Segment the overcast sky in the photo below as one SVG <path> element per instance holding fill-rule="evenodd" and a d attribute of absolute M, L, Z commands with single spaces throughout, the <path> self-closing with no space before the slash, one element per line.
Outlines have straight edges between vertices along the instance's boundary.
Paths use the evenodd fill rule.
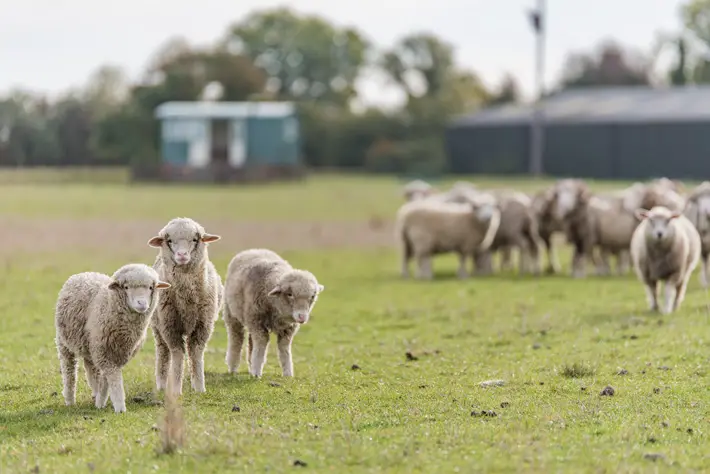
<path fill-rule="evenodd" d="M 320 14 L 337 23 L 355 25 L 378 45 L 387 46 L 406 33 L 418 30 L 428 30 L 455 44 L 457 61 L 477 71 L 488 85 L 496 84 L 507 71 L 518 77 L 526 93 L 530 93 L 533 75 L 533 36 L 524 13 L 536 0 L 361 0 L 349 2 L 329 0 L 125 0 L 110 2 L 103 0 L 5 0 L 0 9 L 0 93 L 16 87 L 51 93 L 82 84 L 94 69 L 105 63 L 120 65 L 134 78 L 142 71 L 150 55 L 170 36 L 181 35 L 197 43 L 208 43 L 222 35 L 228 25 L 254 9 L 286 5 L 303 12 Z M 678 25 L 678 10 L 681 0 L 547 0 L 549 16 L 546 77 L 549 84 L 557 78 L 566 54 L 571 50 L 587 49 L 602 39 L 612 37 L 626 44 L 647 50 L 651 47 L 656 30 L 674 30 Z M 369 102 L 393 102 L 398 95 L 376 78 L 366 78 L 361 84 L 361 90 Z"/>

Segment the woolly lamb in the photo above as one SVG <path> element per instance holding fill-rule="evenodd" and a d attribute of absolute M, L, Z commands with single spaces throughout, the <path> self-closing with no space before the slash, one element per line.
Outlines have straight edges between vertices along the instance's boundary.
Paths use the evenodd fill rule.
<path fill-rule="evenodd" d="M 64 284 L 59 292 L 55 313 L 56 341 L 63 382 L 63 395 L 67 406 L 75 404 L 78 359 L 83 358 L 86 378 L 97 408 L 105 408 L 109 394 L 116 414 L 126 411 L 122 369 L 141 348 L 146 338 L 147 329 L 158 302 L 158 290 L 168 289 L 170 285 L 160 280 L 156 271 L 144 264 L 128 264 L 117 270 L 112 276 L 94 272 L 86 272 L 73 275 Z"/>
<path fill-rule="evenodd" d="M 684 213 L 693 224 L 700 234 L 701 240 L 701 266 L 700 279 L 701 285 L 705 288 L 709 286 L 708 275 L 708 262 L 710 254 L 710 181 L 705 181 L 692 191 L 688 198 L 687 205 Z"/>
<path fill-rule="evenodd" d="M 519 248 L 519 273 L 529 272 L 536 275 L 540 273 L 540 250 L 543 244 L 539 234 L 537 217 L 532 206 L 532 200 L 525 194 L 518 192 L 506 190 L 493 192 L 500 211 L 500 224 L 490 248 L 477 252 L 475 261 L 476 265 L 476 272 L 480 274 L 492 274 L 492 253 L 501 250 L 501 270 L 511 270 L 511 247 Z"/>
<path fill-rule="evenodd" d="M 560 273 L 560 264 L 552 238 L 557 233 L 565 232 L 564 221 L 555 218 L 552 214 L 552 210 L 555 198 L 555 188 L 548 188 L 548 189 L 540 191 L 533 196 L 531 206 L 537 221 L 538 232 L 541 240 L 545 247 L 547 256 L 547 265 L 545 269 L 545 273 L 550 274 Z"/>
<path fill-rule="evenodd" d="M 156 385 L 158 390 L 166 389 L 169 367 L 172 373 L 174 390 L 178 395 L 182 393 L 183 365 L 186 349 L 190 360 L 190 376 L 192 388 L 197 392 L 205 392 L 204 371 L 204 352 L 213 330 L 222 302 L 222 281 L 208 256 L 207 245 L 218 240 L 220 236 L 206 233 L 201 225 L 189 218 L 174 218 L 147 244 L 160 250 L 153 266 L 164 281 L 168 282 L 173 286 L 162 295 L 152 326 L 156 349 Z"/>
<path fill-rule="evenodd" d="M 472 257 L 476 251 L 488 249 L 492 242 L 500 223 L 500 212 L 493 202 L 473 202 L 466 204 L 437 202 L 422 200 L 404 204 L 397 213 L 397 227 L 396 236 L 403 246 L 402 275 L 405 278 L 409 277 L 409 263 L 412 258 L 417 258 L 419 269 L 418 277 L 422 279 L 429 279 L 433 277 L 431 263 L 431 256 L 449 252 L 458 252 L 460 263 L 458 273 L 459 278 L 467 278 L 466 261 L 468 257 Z"/>
<path fill-rule="evenodd" d="M 403 194 L 406 201 L 411 201 L 425 198 L 432 195 L 436 193 L 435 188 L 427 182 L 420 180 L 415 180 L 408 183 L 404 186 Z"/>
<path fill-rule="evenodd" d="M 593 222 L 589 217 L 589 204 L 592 194 L 584 181 L 576 179 L 562 179 L 555 184 L 550 192 L 549 214 L 554 221 L 562 223 L 569 242 L 573 245 L 572 270 L 572 277 L 579 278 L 585 275 L 585 261 L 594 258 L 594 235 Z"/>
<path fill-rule="evenodd" d="M 631 244 L 631 256 L 637 276 L 645 284 L 649 307 L 653 312 L 658 310 L 657 284 L 662 280 L 665 284 L 665 304 L 661 311 L 666 314 L 678 309 L 683 301 L 690 276 L 697 265 L 700 257 L 701 242 L 698 232 L 689 220 L 679 212 L 657 205 L 649 211 L 642 209 L 636 211 L 641 222 L 634 232 Z"/>
<path fill-rule="evenodd" d="M 324 289 L 313 274 L 304 270 L 295 269 L 275 252 L 265 249 L 250 249 L 238 253 L 230 262 L 225 280 L 223 317 L 228 335 L 228 345 L 226 360 L 230 373 L 237 373 L 246 332 L 248 331 L 247 358 L 250 375 L 259 377 L 263 374 L 270 333 L 276 332 L 279 358 L 283 377 L 292 377 L 294 373 L 291 350 L 292 341 L 301 324 L 306 324 L 319 295 Z"/>

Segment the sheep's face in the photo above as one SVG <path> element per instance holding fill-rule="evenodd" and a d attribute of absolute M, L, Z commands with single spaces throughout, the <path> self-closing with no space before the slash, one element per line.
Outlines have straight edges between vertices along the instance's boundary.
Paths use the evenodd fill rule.
<path fill-rule="evenodd" d="M 579 194 L 580 190 L 574 181 L 561 181 L 555 188 L 552 194 L 553 199 L 552 203 L 552 214 L 554 218 L 560 221 L 563 220 L 577 207 Z"/>
<path fill-rule="evenodd" d="M 192 262 L 200 262 L 205 258 L 207 244 L 219 240 L 220 236 L 206 233 L 202 227 L 194 221 L 186 219 L 175 219 L 165 226 L 158 236 L 152 238 L 148 243 L 152 247 L 164 249 L 164 258 L 170 258 L 175 265 L 180 266 L 187 265 Z"/>
<path fill-rule="evenodd" d="M 482 222 L 487 222 L 491 219 L 495 212 L 497 208 L 496 204 L 493 202 L 472 202 L 472 208 L 476 219 Z"/>
<path fill-rule="evenodd" d="M 675 234 L 675 227 L 672 222 L 682 215 L 678 212 L 672 212 L 665 208 L 654 208 L 650 211 L 640 209 L 636 210 L 636 216 L 641 220 L 646 220 L 646 236 L 649 241 L 666 242 L 672 240 Z"/>
<path fill-rule="evenodd" d="M 308 322 L 310 313 L 316 302 L 319 294 L 324 290 L 324 286 L 318 283 L 315 277 L 309 272 L 298 270 L 285 274 L 278 283 L 268 294 L 283 319 L 300 324 L 304 324 Z"/>
<path fill-rule="evenodd" d="M 165 282 L 160 281 L 155 277 L 158 275 L 138 275 L 132 274 L 130 278 L 120 275 L 114 278 L 109 285 L 109 289 L 114 290 L 130 309 L 137 313 L 144 314 L 154 307 L 153 302 L 157 295 L 157 290 L 168 289 L 171 285 Z"/>

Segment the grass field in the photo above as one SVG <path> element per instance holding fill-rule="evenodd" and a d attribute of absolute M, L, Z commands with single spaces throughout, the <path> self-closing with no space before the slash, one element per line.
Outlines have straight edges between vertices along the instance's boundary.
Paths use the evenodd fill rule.
<path fill-rule="evenodd" d="M 74 177 L 56 185 L 48 175 L 0 173 L 0 364 L 0 472 L 132 472 L 386 472 L 608 472 L 705 471 L 710 464 L 709 297 L 694 275 L 683 310 L 667 317 L 646 313 L 643 289 L 633 276 L 574 280 L 564 276 L 533 278 L 506 274 L 460 281 L 455 278 L 456 258 L 444 257 L 434 261 L 437 278 L 434 282 L 401 281 L 390 221 L 400 202 L 398 182 L 387 178 L 320 176 L 301 183 L 240 187 L 127 186 L 120 177 L 107 172 L 99 182 Z M 174 455 L 158 454 L 162 395 L 153 395 L 153 337 L 124 371 L 128 413 L 116 416 L 111 408 L 96 410 L 81 371 L 75 408 L 64 407 L 54 339 L 53 308 L 59 288 L 70 274 L 90 270 L 110 273 L 128 261 L 152 262 L 155 254 L 145 243 L 170 217 L 191 216 L 224 238 L 210 246 L 210 256 L 223 275 L 233 254 L 248 246 L 269 246 L 298 266 L 311 270 L 326 287 L 310 320 L 294 341 L 295 379 L 283 380 L 272 342 L 263 379 L 251 380 L 243 363 L 238 376 L 227 375 L 224 360 L 227 334 L 220 318 L 206 353 L 207 394 L 192 394 L 187 379 L 182 403 L 187 426 L 187 445 Z M 478 180 L 482 185 L 530 190 L 546 185 L 545 181 Z M 501 387 L 480 387 L 480 381 L 504 379 Z M 599 395 L 608 384 L 614 388 L 614 396 Z M 599 188 L 624 185 L 596 183 Z"/>

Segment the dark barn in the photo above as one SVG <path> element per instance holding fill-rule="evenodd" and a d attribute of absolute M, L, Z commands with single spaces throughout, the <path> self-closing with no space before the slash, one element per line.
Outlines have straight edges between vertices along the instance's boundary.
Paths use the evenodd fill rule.
<path fill-rule="evenodd" d="M 590 88 L 565 91 L 544 100 L 545 126 L 543 173 L 550 176 L 572 176 L 603 179 L 642 179 L 664 176 L 671 178 L 700 180 L 710 178 L 710 87 L 656 88 L 630 86 L 624 87 Z M 530 139 L 532 109 L 531 105 L 503 105 L 485 109 L 473 114 L 456 118 L 447 129 L 446 142 L 450 171 L 457 174 L 525 174 L 529 171 Z"/>

